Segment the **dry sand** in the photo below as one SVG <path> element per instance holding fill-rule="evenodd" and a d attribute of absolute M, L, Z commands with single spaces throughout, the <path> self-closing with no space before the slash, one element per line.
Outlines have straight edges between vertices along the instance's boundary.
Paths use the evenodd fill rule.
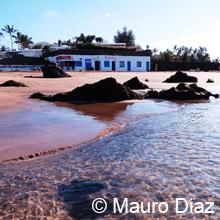
<path fill-rule="evenodd" d="M 71 78 L 54 79 L 44 79 L 41 72 L 0 72 L 0 83 L 4 82 L 12 79 L 24 83 L 29 87 L 25 88 L 12 88 L 14 87 L 2 88 L 0 86 L 0 112 L 4 111 L 15 110 L 25 104 L 28 98 L 32 93 L 37 92 L 41 92 L 47 94 L 52 94 L 60 92 L 64 92 L 69 91 L 73 89 L 86 83 L 93 83 L 99 80 L 110 76 L 116 78 L 118 82 L 122 83 L 134 76 L 138 76 L 140 80 L 145 81 L 146 78 L 150 81 L 145 83 L 150 86 L 150 88 L 158 89 L 169 88 L 172 86 L 161 82 L 167 78 L 167 77 L 173 74 L 173 72 L 151 72 L 147 73 L 127 72 L 74 72 L 70 73 Z M 198 76 L 199 80 L 199 84 L 206 87 L 214 84 L 206 84 L 207 79 L 210 78 L 214 79 L 216 85 L 220 85 L 220 72 L 191 72 L 190 75 Z M 33 78 L 26 78 L 26 76 L 33 76 Z"/>

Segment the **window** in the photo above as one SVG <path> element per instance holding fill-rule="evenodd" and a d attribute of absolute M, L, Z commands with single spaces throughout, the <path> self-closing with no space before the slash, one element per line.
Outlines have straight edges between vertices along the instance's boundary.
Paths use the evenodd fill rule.
<path fill-rule="evenodd" d="M 75 67 L 81 67 L 82 65 L 82 61 L 74 61 Z"/>
<path fill-rule="evenodd" d="M 124 61 L 120 61 L 119 63 L 119 67 L 125 67 L 125 62 Z"/>
<path fill-rule="evenodd" d="M 104 61 L 104 67 L 110 67 L 110 61 Z"/>
<path fill-rule="evenodd" d="M 142 65 L 141 61 L 137 61 L 137 66 L 139 69 Z"/>

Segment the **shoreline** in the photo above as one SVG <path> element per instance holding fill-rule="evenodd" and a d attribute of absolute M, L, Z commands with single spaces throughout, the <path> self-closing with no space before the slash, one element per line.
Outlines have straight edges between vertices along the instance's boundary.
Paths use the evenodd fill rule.
<path fill-rule="evenodd" d="M 47 120 L 47 124 L 38 125 L 32 133 L 37 132 L 37 136 L 24 136 L 18 139 L 20 151 L 19 155 L 13 156 L 3 160 L 4 162 L 9 161 L 14 161 L 34 158 L 41 157 L 45 155 L 51 155 L 65 149 L 77 147 L 94 139 L 100 136 L 105 136 L 109 134 L 112 126 L 114 127 L 114 123 L 122 122 L 126 124 L 129 121 L 136 118 L 140 115 L 149 114 L 149 111 L 155 112 L 158 103 L 165 103 L 157 100 L 156 102 L 147 100 L 145 106 L 145 101 L 130 100 L 121 102 L 111 103 L 102 103 L 90 104 L 88 109 L 86 105 L 74 105 L 66 103 L 49 103 L 42 101 L 27 99 L 33 92 L 42 92 L 46 94 L 51 94 L 69 91 L 86 83 L 92 83 L 113 75 L 121 84 L 136 75 L 143 83 L 147 77 L 150 82 L 144 82 L 152 88 L 158 90 L 169 88 L 175 84 L 171 84 L 161 83 L 164 79 L 173 74 L 173 72 L 125 73 L 117 72 L 113 74 L 112 72 L 87 72 L 71 73 L 72 77 L 63 79 L 50 79 L 38 78 L 43 73 L 37 72 L 32 73 L 22 72 L 16 73 L 0 72 L 0 83 L 10 79 L 21 82 L 30 86 L 26 88 L 0 88 L 0 122 L 9 115 L 15 115 L 13 119 L 9 119 L 5 123 L 6 126 L 11 125 L 4 132 L 5 126 L 1 131 L 4 138 L 6 134 L 6 143 L 3 147 L 3 151 L 7 152 L 7 147 L 10 143 L 7 153 L 14 152 L 13 143 L 8 142 L 10 133 L 14 138 L 13 134 L 17 135 L 16 128 L 20 132 L 24 129 L 22 120 L 33 130 L 33 123 L 38 123 L 38 120 L 42 120 L 42 114 L 45 114 L 43 121 Z M 191 73 L 189 74 L 200 76 L 199 83 L 206 87 L 218 87 L 220 84 L 220 78 L 218 72 L 210 72 L 206 73 Z M 34 145 L 36 150 L 32 147 L 33 151 L 29 150 L 28 141 L 32 142 L 31 137 L 43 142 L 40 131 L 41 130 L 46 142 L 39 143 L 39 146 Z M 83 126 L 86 126 L 86 119 L 91 121 L 88 123 L 93 123 L 93 127 L 88 128 L 83 130 Z M 207 77 L 215 79 L 215 84 L 205 84 Z M 59 135 L 59 129 L 63 132 L 67 131 L 68 135 L 63 137 L 61 132 L 60 140 L 55 138 Z M 81 124 L 81 132 L 74 134 L 78 141 L 72 137 L 71 130 L 75 131 L 79 130 Z M 50 140 L 46 139 L 45 131 L 50 133 Z M 20 124 L 14 124 L 10 121 L 15 121 L 20 120 Z M 26 75 L 34 75 L 36 78 L 27 78 Z M 53 125 L 53 121 L 58 118 L 63 116 Z M 67 118 L 72 118 L 71 126 Z M 26 149 L 26 153 L 22 153 L 22 148 Z M 51 115 L 56 114 L 50 119 L 46 119 Z M 59 128 L 55 128 L 60 124 L 64 125 Z M 80 122 L 84 120 L 84 125 Z M 97 133 L 93 133 L 95 128 Z M 81 139 L 77 138 L 81 135 Z M 2 147 L 0 151 L 2 154 Z M 77 122 L 74 121 L 77 118 Z M 24 112 L 20 114 L 23 110 Z"/>
<path fill-rule="evenodd" d="M 56 155 L 62 152 L 66 152 L 65 153 L 69 150 L 74 150 L 82 147 L 86 145 L 93 144 L 104 138 L 105 138 L 111 135 L 118 134 L 123 131 L 124 131 L 124 129 L 129 123 L 140 120 L 140 119 L 157 114 L 161 114 L 174 111 L 176 110 L 170 108 L 170 109 L 164 106 L 164 110 L 161 111 L 157 111 L 153 113 L 147 113 L 143 114 L 139 113 L 135 113 L 132 117 L 128 117 L 124 115 L 119 117 L 118 119 L 109 123 L 109 126 L 102 130 L 94 137 L 88 140 L 86 140 L 78 144 L 74 144 L 60 147 L 58 146 L 54 148 L 48 148 L 48 150 L 36 152 L 34 152 L 30 154 L 23 154 L 16 157 L 7 159 L 2 161 L 0 161 L 0 164 L 4 164 L 18 162 L 27 161 L 45 157 Z M 112 103 L 99 103 L 101 105 L 112 105 L 131 104 L 145 104 L 146 102 L 146 105 L 151 104 L 146 101 L 128 100 L 128 101 Z M 61 106 L 66 106 L 66 104 L 62 103 Z M 73 105 L 69 104 L 68 105 L 72 106 Z M 61 104 L 59 103 L 58 107 Z M 97 103 L 95 104 L 92 105 L 97 105 Z"/>
<path fill-rule="evenodd" d="M 77 149 L 85 145 L 92 144 L 93 144 L 99 140 L 108 136 L 114 134 L 118 133 L 123 130 L 123 128 L 127 125 L 117 125 L 119 126 L 111 127 L 110 127 L 102 131 L 94 138 L 90 140 L 83 142 L 79 144 L 70 146 L 62 147 L 58 147 L 58 148 L 40 152 L 34 153 L 27 155 L 22 155 L 18 157 L 0 161 L 0 164 L 4 164 L 8 163 L 19 162 L 37 159 L 40 158 L 50 156 L 52 156 L 61 152 L 66 151 L 69 149 Z"/>

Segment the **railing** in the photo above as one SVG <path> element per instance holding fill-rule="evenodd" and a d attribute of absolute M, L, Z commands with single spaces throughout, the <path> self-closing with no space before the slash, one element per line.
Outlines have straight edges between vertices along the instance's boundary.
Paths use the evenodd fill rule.
<path fill-rule="evenodd" d="M 40 67 L 42 66 L 38 65 L 0 65 L 0 71 L 35 71 L 40 70 Z"/>

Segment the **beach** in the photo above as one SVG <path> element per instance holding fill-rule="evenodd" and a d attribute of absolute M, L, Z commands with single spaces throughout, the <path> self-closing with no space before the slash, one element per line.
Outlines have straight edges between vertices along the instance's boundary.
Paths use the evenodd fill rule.
<path fill-rule="evenodd" d="M 167 89 L 176 84 L 172 84 L 162 83 L 166 78 L 173 74 L 172 72 L 160 72 L 140 73 L 134 72 L 130 73 L 114 72 L 71 72 L 72 78 L 50 79 L 42 78 L 42 72 L 1 72 L 0 77 L 0 83 L 13 79 L 14 80 L 25 84 L 29 87 L 20 88 L 10 87 L 0 87 L 0 110 L 1 130 L 0 161 L 2 161 L 30 156 L 32 158 L 37 152 L 46 155 L 67 147 L 76 147 L 83 143 L 93 140 L 118 130 L 128 121 L 140 115 L 148 114 L 153 112 L 157 112 L 158 108 L 157 105 L 149 101 L 125 101 L 120 103 L 84 105 L 73 105 L 65 103 L 51 103 L 29 99 L 30 95 L 36 92 L 41 92 L 45 94 L 53 94 L 70 91 L 86 83 L 93 83 L 101 79 L 113 76 L 119 83 L 123 83 L 134 76 L 138 76 L 141 81 L 146 83 L 151 88 L 158 90 Z M 215 90 L 220 84 L 220 80 L 219 73 L 211 72 L 207 73 L 202 72 L 198 73 L 189 73 L 192 75 L 199 76 L 199 85 L 209 89 Z M 215 80 L 215 84 L 206 84 L 207 77 Z M 32 142 L 34 137 L 39 142 Z M 144 82 L 147 78 L 150 82 Z M 129 106 L 133 110 L 129 112 Z M 87 129 L 83 129 L 88 123 Z M 144 106 L 144 111 L 140 106 Z"/>
<path fill-rule="evenodd" d="M 212 98 L 208 101 L 174 102 L 155 100 L 126 101 L 117 103 L 102 103 L 82 105 L 78 105 L 59 103 L 49 103 L 44 101 L 32 100 L 28 98 L 33 92 L 41 92 L 47 94 L 52 94 L 69 91 L 86 83 L 92 83 L 110 76 L 116 78 L 121 84 L 136 75 L 151 88 L 160 90 L 169 88 L 177 84 L 161 83 L 174 72 L 127 73 L 115 72 L 84 72 L 70 73 L 72 77 L 63 79 L 49 79 L 39 78 L 43 74 L 39 72 L 27 73 L 19 72 L 7 73 L 1 72 L 0 77 L 0 83 L 12 79 L 26 84 L 28 88 L 0 88 L 0 139 L 0 161 L 9 160 L 0 164 L 0 215 L 7 219 L 12 217 L 21 219 L 27 217 L 35 219 L 46 218 L 71 219 L 79 219 L 75 212 L 70 211 L 77 209 L 77 214 L 81 213 L 84 218 L 90 217 L 91 213 L 86 208 L 85 204 L 89 203 L 93 198 L 101 197 L 109 201 L 114 197 L 127 198 L 144 201 L 168 201 L 172 205 L 173 199 L 180 196 L 203 201 L 209 200 L 215 201 L 215 215 L 198 215 L 195 219 L 220 219 L 220 195 L 219 190 L 220 176 L 219 139 L 220 141 L 219 124 L 220 101 Z M 215 93 L 220 93 L 220 72 L 190 72 L 189 74 L 198 77 L 199 85 Z M 188 213 L 184 215 L 176 215 L 171 207 L 170 212 L 164 215 L 152 214 L 138 217 L 142 219 L 156 218 L 165 219 L 168 217 L 192 219 L 192 215 Z M 104 189 L 93 192 L 89 191 L 101 185 Z M 206 84 L 207 78 L 211 78 L 216 82 L 212 84 Z M 107 213 L 105 219 L 113 219 L 114 215 Z M 9 161 L 12 159 L 21 157 L 19 161 Z M 132 220 L 135 216 L 127 215 Z M 24 157 L 28 155 L 33 155 L 33 157 Z M 146 78 L 150 82 L 145 82 Z M 45 152 L 36 156 L 40 152 Z M 77 190 L 73 187 L 77 185 Z M 82 194 L 86 190 L 86 194 Z"/>

